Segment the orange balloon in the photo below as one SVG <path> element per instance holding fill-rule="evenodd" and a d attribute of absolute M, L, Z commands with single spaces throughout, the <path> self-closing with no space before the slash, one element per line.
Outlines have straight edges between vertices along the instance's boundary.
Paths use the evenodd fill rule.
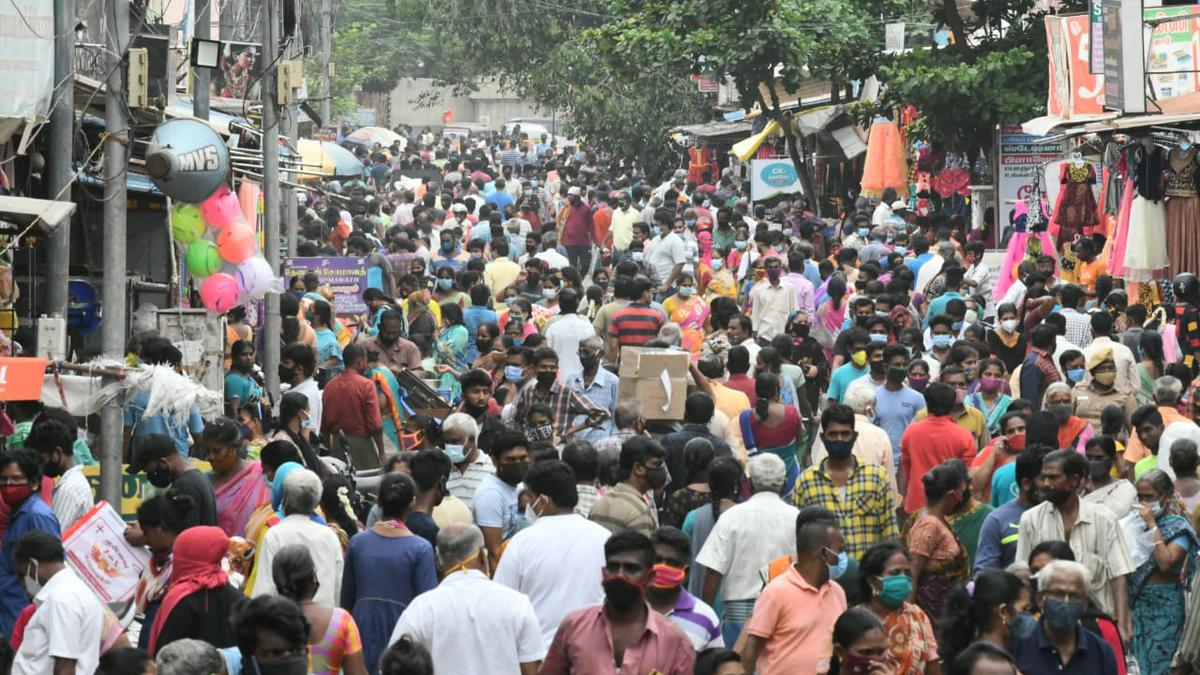
<path fill-rule="evenodd" d="M 256 247 L 256 239 L 254 231 L 251 227 L 243 222 L 237 222 L 226 227 L 218 232 L 217 241 L 218 251 L 222 259 L 234 264 L 239 264 L 254 254 Z"/>

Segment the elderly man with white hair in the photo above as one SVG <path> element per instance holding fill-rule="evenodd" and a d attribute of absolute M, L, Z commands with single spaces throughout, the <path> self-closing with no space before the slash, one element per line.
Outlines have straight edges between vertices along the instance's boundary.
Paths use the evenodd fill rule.
<path fill-rule="evenodd" d="M 1082 627 L 1080 621 L 1089 603 L 1090 569 L 1076 561 L 1054 560 L 1046 565 L 1037 575 L 1037 603 L 1042 609 L 1042 617 L 1030 635 L 1016 638 L 1009 646 L 1019 671 L 1027 675 L 1070 673 L 1093 675 L 1118 675 L 1118 667 L 1113 649 L 1102 637 Z"/>
<path fill-rule="evenodd" d="M 748 500 L 729 509 L 717 521 L 695 561 L 707 570 L 701 598 L 711 606 L 719 589 L 723 596 L 725 609 L 722 628 L 726 644 L 735 644 L 743 625 L 749 618 L 763 585 L 760 573 L 776 558 L 793 554 L 795 550 L 795 521 L 799 511 L 779 497 L 786 484 L 786 468 L 781 458 L 769 453 L 760 453 L 749 458 L 749 479 L 753 494 Z"/>
<path fill-rule="evenodd" d="M 337 606 L 340 596 L 344 562 L 341 544 L 336 534 L 314 514 L 322 495 L 322 483 L 315 473 L 306 469 L 295 469 L 284 478 L 282 508 L 285 516 L 280 522 L 269 528 L 263 539 L 256 561 L 257 579 L 251 596 L 278 595 L 272 576 L 272 561 L 276 553 L 290 544 L 302 545 L 309 551 L 313 559 L 319 587 L 313 600 L 322 605 Z"/>
<path fill-rule="evenodd" d="M 479 427 L 475 419 L 465 413 L 455 413 L 446 417 L 442 424 L 443 449 L 453 465 L 447 485 L 450 494 L 462 501 L 469 509 L 472 505 L 476 489 L 485 476 L 495 474 L 495 467 L 490 457 L 478 448 Z"/>
<path fill-rule="evenodd" d="M 875 417 L 876 401 L 875 387 L 857 383 L 851 385 L 842 402 L 855 412 L 853 429 L 857 434 L 851 454 L 861 462 L 881 466 L 889 478 L 891 492 L 897 505 L 899 501 L 899 493 L 896 483 L 895 461 L 890 438 L 885 430 L 870 421 Z M 822 439 L 819 435 L 812 446 L 812 465 L 817 466 L 829 455 Z"/>
<path fill-rule="evenodd" d="M 1134 416 L 1145 421 L 1142 425 L 1131 419 L 1133 432 L 1123 457 L 1126 464 L 1133 465 L 1153 455 L 1157 455 L 1157 466 L 1174 479 L 1175 474 L 1169 463 L 1170 447 L 1178 439 L 1188 439 L 1200 445 L 1200 429 L 1195 422 L 1178 412 L 1178 406 L 1183 394 L 1183 382 L 1172 376 L 1163 376 L 1156 380 L 1153 392 L 1154 402 L 1159 416 L 1149 415 L 1139 409 Z"/>
<path fill-rule="evenodd" d="M 535 675 L 545 652 L 537 616 L 528 596 L 489 579 L 488 555 L 481 530 L 475 524 L 453 524 L 438 532 L 435 557 L 444 577 L 437 587 L 416 597 L 402 613 L 391 635 L 389 645 L 406 635 L 429 650 L 436 672 L 451 675 L 481 673 L 517 673 Z"/>

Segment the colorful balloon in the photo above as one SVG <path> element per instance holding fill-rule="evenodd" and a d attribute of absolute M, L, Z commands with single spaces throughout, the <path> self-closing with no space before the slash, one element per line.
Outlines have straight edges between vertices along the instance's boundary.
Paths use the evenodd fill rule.
<path fill-rule="evenodd" d="M 193 204 L 182 203 L 175 206 L 172 210 L 172 232 L 176 241 L 185 245 L 189 245 L 204 235 L 206 226 L 199 207 Z"/>
<path fill-rule="evenodd" d="M 215 273 L 207 278 L 202 285 L 200 291 L 201 301 L 207 310 L 216 314 L 223 314 L 238 305 L 238 298 L 240 291 L 237 281 L 230 275 L 223 273 Z"/>
<path fill-rule="evenodd" d="M 220 230 L 243 221 L 239 200 L 227 187 L 222 186 L 199 206 L 206 223 L 215 229 Z"/>
<path fill-rule="evenodd" d="M 235 276 L 245 296 L 251 298 L 258 298 L 264 296 L 270 289 L 275 279 L 274 275 L 268 262 L 262 256 L 256 255 L 247 259 L 238 265 Z"/>
<path fill-rule="evenodd" d="M 254 231 L 250 226 L 243 223 L 236 223 L 221 230 L 217 236 L 217 247 L 221 257 L 230 263 L 239 264 L 254 254 L 257 244 Z"/>
<path fill-rule="evenodd" d="M 206 239 L 198 239 L 189 245 L 185 255 L 185 260 L 188 271 L 195 277 L 207 277 L 217 272 L 221 265 L 221 261 L 217 246 L 212 242 Z"/>

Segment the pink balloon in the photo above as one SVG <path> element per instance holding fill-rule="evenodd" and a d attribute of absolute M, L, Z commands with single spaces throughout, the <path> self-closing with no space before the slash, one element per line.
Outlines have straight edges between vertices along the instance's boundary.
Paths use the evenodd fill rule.
<path fill-rule="evenodd" d="M 222 259 L 234 264 L 240 264 L 255 253 L 257 244 L 254 231 L 250 226 L 243 223 L 235 223 L 221 230 L 217 237 L 217 248 Z"/>
<path fill-rule="evenodd" d="M 202 303 L 208 311 L 217 314 L 224 314 L 237 305 L 240 289 L 237 282 L 231 275 L 224 273 L 217 273 L 208 277 L 201 286 L 200 293 Z"/>
<path fill-rule="evenodd" d="M 239 200 L 227 187 L 223 186 L 201 204 L 200 209 L 206 223 L 215 229 L 221 230 L 239 222 L 243 221 Z"/>

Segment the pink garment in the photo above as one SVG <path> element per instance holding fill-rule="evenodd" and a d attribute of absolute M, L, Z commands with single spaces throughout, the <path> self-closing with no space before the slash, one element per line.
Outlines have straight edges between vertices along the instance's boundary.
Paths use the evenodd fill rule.
<path fill-rule="evenodd" d="M 1115 277 L 1123 277 L 1127 273 L 1124 263 L 1126 250 L 1130 231 L 1129 220 L 1135 188 L 1135 181 L 1128 180 L 1120 202 L 1117 219 L 1116 231 L 1111 239 L 1113 243 L 1111 259 L 1108 266 L 1110 274 Z"/>
<path fill-rule="evenodd" d="M 1176 329 L 1176 324 L 1169 323 L 1161 327 L 1162 340 L 1164 351 L 1164 360 L 1168 363 L 1173 363 L 1179 361 L 1182 356 Z"/>
<path fill-rule="evenodd" d="M 1019 265 L 1026 255 L 1027 243 L 1029 239 L 1036 236 L 1040 239 L 1043 253 L 1057 257 L 1053 241 L 1048 232 L 1044 231 L 1035 234 L 1027 232 L 1025 224 L 1028 213 L 1027 204 L 1019 200 L 1014 207 L 1014 219 L 1017 231 L 1010 238 L 1004 261 L 994 289 L 995 298 L 1002 298 L 1016 280 L 1017 270 Z"/>

